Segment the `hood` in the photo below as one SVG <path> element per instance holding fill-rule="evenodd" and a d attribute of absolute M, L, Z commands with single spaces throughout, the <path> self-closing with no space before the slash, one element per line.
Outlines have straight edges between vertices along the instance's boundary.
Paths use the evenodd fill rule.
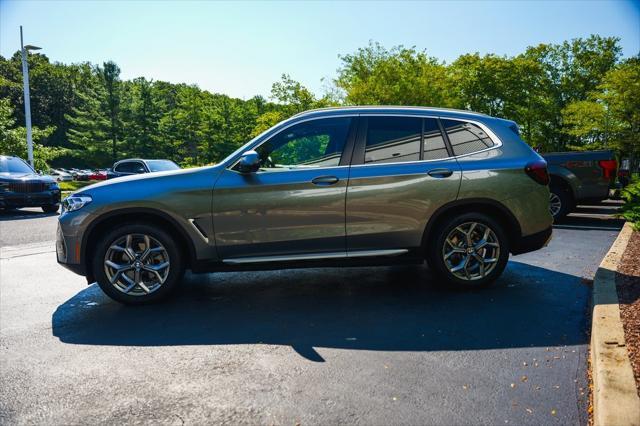
<path fill-rule="evenodd" d="M 27 181 L 52 182 L 56 180 L 49 176 L 36 174 L 37 173 L 9 172 L 0 172 L 0 180 L 13 182 L 14 181 Z"/>
<path fill-rule="evenodd" d="M 172 176 L 180 176 L 194 174 L 207 170 L 216 170 L 223 166 L 219 164 L 214 166 L 206 166 L 194 168 L 173 170 L 169 171 L 146 173 L 114 178 L 102 181 L 82 188 L 75 192 L 82 193 L 96 189 L 107 190 L 112 187 L 134 182 L 158 180 L 158 179 L 169 178 Z"/>

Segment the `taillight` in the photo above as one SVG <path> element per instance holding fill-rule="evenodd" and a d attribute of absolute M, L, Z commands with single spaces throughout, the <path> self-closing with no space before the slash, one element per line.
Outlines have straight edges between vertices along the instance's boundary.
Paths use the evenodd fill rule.
<path fill-rule="evenodd" d="M 528 176 L 538 183 L 542 185 L 548 185 L 550 181 L 549 175 L 547 169 L 547 165 L 546 161 L 542 160 L 536 160 L 538 161 L 531 162 L 526 165 L 524 170 Z"/>
<path fill-rule="evenodd" d="M 617 168 L 617 161 L 615 160 L 600 160 L 598 163 L 603 170 L 603 174 L 605 178 L 611 178 L 615 176 L 615 172 Z"/>

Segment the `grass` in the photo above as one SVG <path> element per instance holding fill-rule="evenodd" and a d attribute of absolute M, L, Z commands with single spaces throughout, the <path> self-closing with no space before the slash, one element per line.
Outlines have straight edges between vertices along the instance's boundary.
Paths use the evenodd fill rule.
<path fill-rule="evenodd" d="M 66 192 L 68 191 L 71 192 L 75 191 L 81 188 L 96 182 L 94 181 L 67 181 L 63 182 L 59 182 L 58 184 L 59 186 L 61 191 Z"/>

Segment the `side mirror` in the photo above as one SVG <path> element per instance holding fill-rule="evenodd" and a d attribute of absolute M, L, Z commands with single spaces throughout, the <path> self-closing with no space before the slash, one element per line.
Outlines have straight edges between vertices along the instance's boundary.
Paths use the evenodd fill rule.
<path fill-rule="evenodd" d="M 258 153 L 254 150 L 250 150 L 243 153 L 237 165 L 238 171 L 241 173 L 254 173 L 258 171 L 260 167 L 260 157 Z"/>

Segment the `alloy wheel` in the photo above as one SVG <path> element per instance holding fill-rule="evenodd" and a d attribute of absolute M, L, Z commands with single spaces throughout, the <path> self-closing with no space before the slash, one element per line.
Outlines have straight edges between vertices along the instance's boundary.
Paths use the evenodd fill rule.
<path fill-rule="evenodd" d="M 558 215 L 562 208 L 562 202 L 560 198 L 556 193 L 550 192 L 549 202 L 550 202 L 549 206 L 550 212 L 553 217 L 555 217 Z"/>
<path fill-rule="evenodd" d="M 104 271 L 109 282 L 119 291 L 132 296 L 143 296 L 157 291 L 165 282 L 169 274 L 170 260 L 167 250 L 157 239 L 145 234 L 129 234 L 116 239 L 107 250 L 104 260 Z"/>
<path fill-rule="evenodd" d="M 449 272 L 457 278 L 467 281 L 479 280 L 485 277 L 493 271 L 498 263 L 500 255 L 500 243 L 495 233 L 488 225 L 478 222 L 467 222 L 455 227 L 447 236 L 442 251 L 443 260 Z"/>

